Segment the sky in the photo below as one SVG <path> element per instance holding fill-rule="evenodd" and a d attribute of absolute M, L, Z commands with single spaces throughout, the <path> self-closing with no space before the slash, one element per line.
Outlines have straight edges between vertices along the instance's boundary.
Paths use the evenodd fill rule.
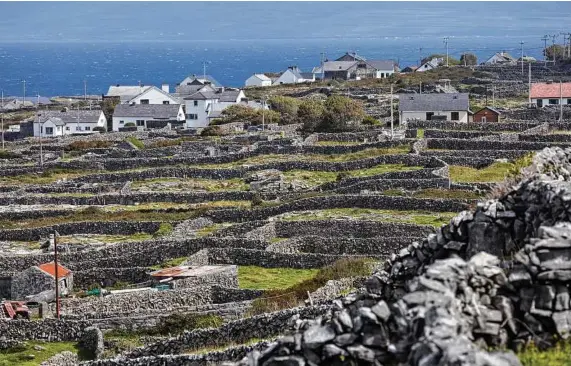
<path fill-rule="evenodd" d="M 394 37 L 439 37 L 443 36 L 462 37 L 537 37 L 571 30 L 571 2 L 93 2 L 83 1 L 79 2 L 0 2 L 0 42 L 88 42 L 159 41 L 211 41 L 277 39 L 317 39 Z"/>

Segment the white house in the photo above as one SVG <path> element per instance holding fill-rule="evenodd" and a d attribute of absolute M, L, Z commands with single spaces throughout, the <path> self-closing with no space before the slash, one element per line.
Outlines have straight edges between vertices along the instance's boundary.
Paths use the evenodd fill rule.
<path fill-rule="evenodd" d="M 531 102 L 539 107 L 543 107 L 549 105 L 571 105 L 571 82 L 561 83 L 546 82 L 548 83 L 536 83 L 532 84 L 530 94 Z"/>
<path fill-rule="evenodd" d="M 444 62 L 444 58 L 434 58 L 424 63 L 419 67 L 416 70 L 416 72 L 422 72 L 432 70 L 437 68 Z"/>
<path fill-rule="evenodd" d="M 263 74 L 254 74 L 247 79 L 245 83 L 246 88 L 247 87 L 259 87 L 270 86 L 272 85 L 272 81 L 270 78 Z"/>
<path fill-rule="evenodd" d="M 276 81 L 274 81 L 273 85 L 290 84 L 309 82 L 315 82 L 315 75 L 312 73 L 302 73 L 297 66 L 291 66 L 285 71 L 284 71 Z"/>
<path fill-rule="evenodd" d="M 169 94 L 169 88 L 168 84 L 163 84 L 162 89 L 152 86 L 144 90 L 143 92 L 127 101 L 126 104 L 181 104 L 180 101 L 175 98 Z"/>
<path fill-rule="evenodd" d="M 204 127 L 208 126 L 210 117 L 212 115 L 219 116 L 219 113 L 229 106 L 240 103 L 246 99 L 243 91 L 239 89 L 220 89 L 215 92 L 199 92 L 184 98 L 186 115 L 186 126 L 189 128 Z"/>
<path fill-rule="evenodd" d="M 185 117 L 182 104 L 120 104 L 115 109 L 113 115 L 112 127 L 113 131 L 119 131 L 119 128 L 125 127 L 126 124 L 131 123 L 138 127 L 151 128 L 163 127 L 170 122 L 185 122 Z"/>
<path fill-rule="evenodd" d="M 52 137 L 76 134 L 93 134 L 96 127 L 101 127 L 106 129 L 107 119 L 101 110 L 65 110 L 61 111 L 43 110 L 38 112 L 33 124 L 34 136 Z"/>
<path fill-rule="evenodd" d="M 439 93 L 435 94 L 399 94 L 399 105 L 400 121 L 415 120 L 437 120 L 468 123 L 472 113 L 469 109 L 469 104 L 468 93 Z"/>
<path fill-rule="evenodd" d="M 486 61 L 483 63 L 488 65 L 503 64 L 515 64 L 517 60 L 508 53 L 503 51 L 495 54 Z"/>

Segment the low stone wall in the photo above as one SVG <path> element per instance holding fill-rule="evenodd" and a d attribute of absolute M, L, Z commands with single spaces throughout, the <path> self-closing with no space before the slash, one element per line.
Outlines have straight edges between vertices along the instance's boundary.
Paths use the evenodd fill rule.
<path fill-rule="evenodd" d="M 421 155 L 426 156 L 435 156 L 445 161 L 452 158 L 475 159 L 481 160 L 486 159 L 506 159 L 513 160 L 525 155 L 530 151 L 523 150 L 462 150 L 460 155 L 458 151 L 454 150 L 445 151 L 439 150 L 426 150 L 422 151 Z"/>
<path fill-rule="evenodd" d="M 200 329 L 185 333 L 177 337 L 151 344 L 134 350 L 124 355 L 126 358 L 133 359 L 139 358 L 145 356 L 153 356 L 165 354 L 180 354 L 183 350 L 196 349 L 224 344 L 245 342 L 253 338 L 265 338 L 282 334 L 293 327 L 292 317 L 297 317 L 302 318 L 319 316 L 326 312 L 328 306 L 316 306 L 312 307 L 308 307 L 289 309 L 273 313 L 265 314 L 228 323 L 216 329 Z"/>
<path fill-rule="evenodd" d="M 200 276 L 187 278 L 173 281 L 171 282 L 174 289 L 181 289 L 186 288 L 191 289 L 215 285 L 230 288 L 238 288 L 238 270 L 236 266 L 233 265 L 227 266 L 221 270 L 214 273 L 208 273 Z"/>
<path fill-rule="evenodd" d="M 520 141 L 539 142 L 560 142 L 571 143 L 571 134 L 553 134 L 549 135 L 519 135 Z"/>
<path fill-rule="evenodd" d="M 125 267 L 121 268 L 92 268 L 84 270 L 73 270 L 74 280 L 74 290 L 85 290 L 94 285 L 102 285 L 109 286 L 115 284 L 116 282 L 141 283 L 149 281 L 151 278 L 149 274 L 151 271 L 146 267 Z"/>
<path fill-rule="evenodd" d="M 83 334 L 84 329 L 92 325 L 90 321 L 78 321 L 50 319 L 45 319 L 36 321 L 20 320 L 0 320 L 0 349 L 2 349 L 3 337 L 9 341 L 45 340 L 49 342 L 72 341 L 79 341 Z"/>
<path fill-rule="evenodd" d="M 381 209 L 404 210 L 421 210 L 439 212 L 450 212 L 461 211 L 469 205 L 469 201 L 438 199 L 421 199 L 402 197 L 396 197 L 376 195 L 365 196 L 357 195 L 337 195 L 333 196 L 315 197 L 303 199 L 273 207 L 246 210 L 240 209 L 223 209 L 206 213 L 206 216 L 215 222 L 240 222 L 266 219 L 270 217 L 289 212 L 338 208 L 358 208 Z"/>
<path fill-rule="evenodd" d="M 498 132 L 505 131 L 509 131 L 520 132 L 536 126 L 540 122 L 505 122 L 493 123 L 485 122 L 461 123 L 446 121 L 408 121 L 408 128 L 414 129 L 414 128 L 442 130 L 453 131 L 451 130 L 472 131 Z"/>
<path fill-rule="evenodd" d="M 416 190 L 432 188 L 441 188 L 448 189 L 450 185 L 450 180 L 441 178 L 442 179 L 391 179 L 377 180 L 379 179 L 364 180 L 358 183 L 337 188 L 334 191 L 341 194 L 350 194 L 361 193 L 365 191 L 374 192 L 382 192 L 391 189 L 397 189 Z"/>
<path fill-rule="evenodd" d="M 529 151 L 540 150 L 546 147 L 549 147 L 553 145 L 552 143 L 530 142 L 525 142 L 521 141 L 517 142 L 489 141 L 480 140 L 480 141 L 457 139 L 428 139 L 428 148 L 433 149 L 465 150 L 492 150 L 496 149 L 503 150 L 525 150 Z M 562 146 L 566 145 L 566 143 L 558 143 Z"/>
<path fill-rule="evenodd" d="M 496 133 L 487 131 L 486 132 L 476 131 L 465 131 L 443 130 L 436 130 L 428 129 L 424 131 L 424 138 L 445 138 L 466 139 L 470 139 L 478 137 L 493 135 Z"/>
<path fill-rule="evenodd" d="M 277 221 L 274 223 L 277 237 L 287 238 L 316 235 L 333 238 L 343 237 L 366 238 L 391 237 L 423 237 L 434 231 L 431 226 L 401 223 L 395 223 L 361 220 L 310 220 L 306 221 Z"/>
<path fill-rule="evenodd" d="M 36 241 L 42 238 L 46 238 L 55 230 L 61 235 L 86 234 L 115 235 L 130 235 L 138 233 L 147 233 L 151 234 L 157 231 L 160 226 L 161 222 L 146 222 L 142 221 L 138 222 L 117 221 L 115 222 L 81 222 L 60 224 L 48 227 L 44 227 L 24 229 L 18 229 L 0 230 L 0 240 L 13 241 Z"/>

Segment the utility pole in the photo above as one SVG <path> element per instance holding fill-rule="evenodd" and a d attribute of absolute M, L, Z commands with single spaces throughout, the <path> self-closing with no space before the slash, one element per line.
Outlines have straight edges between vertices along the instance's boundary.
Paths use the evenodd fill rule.
<path fill-rule="evenodd" d="M 391 127 L 391 140 L 395 139 L 394 138 L 394 129 L 393 102 L 393 85 L 391 82 L 390 89 L 390 109 Z"/>
<path fill-rule="evenodd" d="M 422 52 L 423 48 L 421 46 L 419 49 L 419 62 L 418 66 L 420 67 L 422 63 Z"/>
<path fill-rule="evenodd" d="M 87 99 L 87 82 L 88 81 L 84 80 L 84 101 L 88 100 Z"/>
<path fill-rule="evenodd" d="M 1 94 L 1 101 L 0 105 L 1 111 L 1 121 L 2 139 L 2 148 L 4 151 L 5 146 L 4 139 L 4 100 L 3 98 L 4 94 L 2 89 Z"/>
<path fill-rule="evenodd" d="M 544 65 L 547 65 L 547 44 L 548 36 L 546 35 L 544 35 L 544 37 L 540 39 L 544 41 Z"/>
<path fill-rule="evenodd" d="M 23 97 L 22 102 L 24 107 L 25 98 L 26 94 L 26 80 L 21 81 L 23 82 Z"/>
<path fill-rule="evenodd" d="M 448 43 L 449 37 L 447 36 L 448 37 L 444 37 L 444 41 L 446 48 L 446 66 L 449 67 L 449 60 L 448 60 L 449 58 L 448 53 L 449 55 Z"/>
<path fill-rule="evenodd" d="M 553 61 L 552 59 L 554 66 L 556 61 L 556 56 L 555 47 L 552 47 L 553 51 Z M 555 39 L 556 39 L 558 35 L 554 34 L 555 35 L 550 35 L 552 39 L 552 46 L 555 46 Z"/>
<path fill-rule="evenodd" d="M 320 54 L 321 75 L 321 81 L 325 80 L 324 79 L 324 70 L 325 54 L 326 53 L 322 52 Z"/>
<path fill-rule="evenodd" d="M 59 319 L 60 317 L 60 307 L 59 292 L 58 259 L 57 240 L 57 236 L 55 232 L 54 233 L 50 235 L 53 235 L 54 251 L 54 263 L 55 283 L 55 287 L 56 309 L 56 318 Z"/>
<path fill-rule="evenodd" d="M 522 76 L 524 73 L 524 57 L 523 48 L 524 42 L 522 41 L 520 42 L 521 48 L 521 70 Z"/>
<path fill-rule="evenodd" d="M 422 94 L 422 81 L 420 81 L 419 84 L 419 94 Z"/>
<path fill-rule="evenodd" d="M 40 119 L 41 118 L 41 114 L 39 112 L 39 102 L 38 105 L 36 109 L 36 117 L 39 125 L 39 129 L 40 149 L 40 166 L 42 170 L 43 168 L 43 144 L 42 140 L 43 130 L 43 124 Z"/>
<path fill-rule="evenodd" d="M 203 61 L 203 78 L 206 79 L 206 61 Z"/>
<path fill-rule="evenodd" d="M 531 105 L 531 63 L 528 63 L 528 107 L 532 106 Z"/>

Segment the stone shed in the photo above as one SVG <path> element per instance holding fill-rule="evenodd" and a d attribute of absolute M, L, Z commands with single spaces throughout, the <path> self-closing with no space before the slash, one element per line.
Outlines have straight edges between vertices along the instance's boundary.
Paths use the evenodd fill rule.
<path fill-rule="evenodd" d="M 190 288 L 202 285 L 218 286 L 234 288 L 238 288 L 237 271 L 237 265 L 205 265 L 203 266 L 181 266 L 162 269 L 151 273 L 154 282 L 160 284 L 167 284 L 174 288 Z"/>
<path fill-rule="evenodd" d="M 54 262 L 49 262 L 37 266 L 33 266 L 21 272 L 17 273 L 12 277 L 11 288 L 11 298 L 14 300 L 25 300 L 27 296 L 35 295 L 41 292 L 55 289 L 55 273 L 56 267 Z M 72 292 L 73 288 L 73 275 L 71 271 L 62 265 L 57 265 L 59 289 L 61 295 L 66 295 Z"/>

